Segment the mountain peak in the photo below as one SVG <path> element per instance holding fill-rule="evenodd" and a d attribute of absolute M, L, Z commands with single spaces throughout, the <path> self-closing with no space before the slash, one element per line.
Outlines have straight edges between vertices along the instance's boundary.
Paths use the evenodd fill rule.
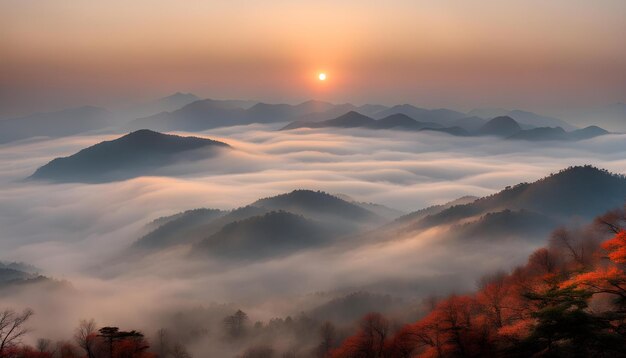
<path fill-rule="evenodd" d="M 113 140 L 101 142 L 67 157 L 57 158 L 37 169 L 30 178 L 66 182 L 102 182 L 125 179 L 152 173 L 162 167 L 175 163 L 179 160 L 195 160 L 210 157 L 216 154 L 213 149 L 231 147 L 225 143 L 204 138 L 194 137 L 186 137 L 161 133 L 146 129 L 140 129 Z M 209 151 L 200 153 L 196 151 L 209 148 Z"/>
<path fill-rule="evenodd" d="M 322 213 L 325 215 L 335 215 L 339 217 L 348 218 L 359 220 L 376 220 L 380 218 L 372 212 L 352 203 L 350 203 L 335 196 L 322 191 L 317 191 L 302 189 L 298 189 L 291 192 L 257 200 L 252 206 L 262 207 L 273 210 L 285 210 L 304 215 L 315 213 Z"/>
<path fill-rule="evenodd" d="M 479 133 L 485 135 L 510 136 L 522 130 L 521 126 L 512 118 L 508 116 L 499 116 L 492 119 L 486 123 L 479 129 Z"/>
<path fill-rule="evenodd" d="M 626 176 L 619 174 L 613 173 L 605 169 L 602 169 L 592 165 L 582 165 L 580 166 L 571 166 L 554 173 L 543 179 L 546 180 L 551 178 L 555 178 L 561 180 L 567 180 L 571 177 L 577 176 L 578 177 L 582 176 L 586 178 L 612 177 L 617 178 L 626 179 Z"/>
<path fill-rule="evenodd" d="M 375 124 L 376 120 L 373 119 L 358 112 L 352 110 L 334 119 L 329 120 L 322 123 L 328 126 L 341 127 L 360 127 L 369 126 Z"/>

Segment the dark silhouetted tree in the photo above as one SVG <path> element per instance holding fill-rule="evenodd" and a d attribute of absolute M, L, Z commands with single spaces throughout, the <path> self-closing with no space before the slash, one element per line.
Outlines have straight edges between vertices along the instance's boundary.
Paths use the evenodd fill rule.
<path fill-rule="evenodd" d="M 246 325 L 248 320 L 247 314 L 241 310 L 237 310 L 234 314 L 227 317 L 223 320 L 225 326 L 227 331 L 228 335 L 233 338 L 239 338 L 243 336 L 245 332 Z"/>
<path fill-rule="evenodd" d="M 6 351 L 20 343 L 23 336 L 29 332 L 25 325 L 29 318 L 33 315 L 33 311 L 30 309 L 25 309 L 22 313 L 18 313 L 12 310 L 8 309 L 0 312 L 0 358 L 7 358 Z"/>
<path fill-rule="evenodd" d="M 98 337 L 97 326 L 95 321 L 92 319 L 90 320 L 80 320 L 79 325 L 75 330 L 74 339 L 76 344 L 86 352 L 88 358 L 95 358 L 95 351 Z"/>

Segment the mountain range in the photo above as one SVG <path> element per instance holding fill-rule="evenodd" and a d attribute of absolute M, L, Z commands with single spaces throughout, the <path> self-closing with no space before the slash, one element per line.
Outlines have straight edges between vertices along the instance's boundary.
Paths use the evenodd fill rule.
<path fill-rule="evenodd" d="M 186 161 L 191 161 L 209 158 L 219 154 L 219 150 L 227 149 L 231 147 L 222 142 L 196 137 L 186 137 L 164 134 L 148 130 L 139 130 L 113 140 L 101 142 L 67 157 L 57 158 L 37 169 L 29 179 L 43 180 L 61 182 L 102 182 L 127 179 L 138 176 L 158 173 L 159 169 L 174 164 Z"/>
<path fill-rule="evenodd" d="M 391 114 L 378 120 L 354 111 L 351 111 L 343 115 L 329 120 L 315 122 L 311 121 L 295 121 L 285 126 L 280 130 L 289 130 L 301 128 L 354 128 L 377 129 L 387 129 L 409 131 L 435 131 L 457 136 L 495 136 L 512 139 L 535 141 L 550 140 L 579 140 L 588 139 L 598 136 L 607 134 L 610 132 L 596 126 L 592 126 L 567 132 L 562 127 L 544 127 L 525 129 L 524 126 L 509 116 L 500 116 L 485 122 L 475 117 L 468 117 L 456 118 L 450 114 L 446 115 L 454 125 L 447 127 L 437 122 L 420 122 L 403 113 Z"/>
<path fill-rule="evenodd" d="M 174 130 L 199 131 L 224 126 L 243 125 L 255 123 L 268 123 L 283 122 L 300 117 L 318 113 L 332 112 L 336 106 L 328 102 L 316 101 L 307 101 L 297 105 L 257 103 L 248 108 L 237 101 L 227 101 L 206 99 L 193 102 L 177 110 L 170 112 L 164 112 L 151 116 L 134 120 L 129 125 L 130 129 L 145 128 L 165 131 Z"/>
<path fill-rule="evenodd" d="M 391 106 L 368 104 L 358 106 L 347 103 L 343 104 L 334 104 L 327 102 L 310 100 L 296 105 L 282 104 L 255 103 L 251 101 L 221 100 L 204 99 L 189 103 L 177 109 L 166 111 L 130 122 L 128 129 L 146 128 L 165 131 L 172 130 L 199 131 L 223 126 L 242 125 L 257 123 L 269 123 L 294 122 L 311 126 L 316 122 L 322 122 L 332 120 L 354 111 L 377 120 L 385 119 L 379 126 L 386 128 L 393 125 L 394 120 L 400 121 L 399 128 L 408 125 L 410 129 L 415 129 L 416 123 L 404 123 L 400 116 L 393 119 L 393 115 L 403 115 L 416 121 L 418 129 L 424 128 L 428 129 L 458 127 L 472 133 L 489 120 L 495 117 L 507 116 L 516 120 L 524 130 L 539 127 L 560 127 L 570 131 L 577 128 L 560 119 L 520 110 L 488 109 L 478 109 L 465 113 L 444 108 L 436 109 L 426 109 L 407 104 Z M 455 130 L 443 130 L 449 132 L 455 132 Z"/>
<path fill-rule="evenodd" d="M 427 208 L 396 218 L 385 218 L 360 205 L 323 192 L 306 190 L 296 190 L 292 192 L 258 200 L 247 206 L 230 211 L 211 209 L 197 209 L 158 219 L 159 226 L 150 224 L 150 232 L 135 242 L 132 248 L 137 252 L 149 253 L 175 246 L 185 245 L 193 248 L 194 255 L 202 257 L 206 255 L 225 260 L 260 259 L 288 254 L 308 248 L 316 248 L 340 241 L 353 244 L 393 240 L 434 228 L 441 230 L 440 239 L 483 240 L 514 238 L 533 241 L 544 240 L 552 229 L 578 218 L 586 220 L 612 209 L 622 207 L 626 196 L 626 177 L 588 166 L 568 168 L 532 183 L 523 183 L 506 188 L 499 192 L 482 198 L 464 197 L 448 203 Z"/>
<path fill-rule="evenodd" d="M 475 109 L 468 112 L 468 116 L 475 116 L 483 118 L 490 118 L 506 116 L 510 117 L 521 123 L 529 126 L 523 129 L 529 129 L 528 127 L 561 127 L 569 131 L 576 129 L 576 127 L 567 122 L 555 117 L 546 116 L 522 110 L 509 110 L 498 108 L 483 108 L 481 109 Z"/>
<path fill-rule="evenodd" d="M 467 113 L 443 108 L 435 109 L 426 109 L 407 104 L 388 106 L 376 104 L 366 104 L 358 106 L 348 103 L 341 104 L 312 100 L 293 105 L 289 104 L 274 104 L 244 100 L 227 100 L 201 99 L 193 93 L 177 93 L 112 113 L 104 109 L 88 106 L 47 113 L 39 113 L 19 118 L 0 120 L 0 144 L 33 137 L 58 137 L 106 129 L 132 131 L 142 129 L 149 129 L 157 131 L 199 131 L 226 126 L 291 122 L 285 129 L 304 127 L 314 128 L 331 127 L 362 127 L 374 129 L 421 130 L 442 132 L 460 136 L 476 135 L 487 122 L 497 117 L 509 117 L 516 121 L 521 130 L 536 130 L 526 133 L 512 133 L 516 139 L 539 140 L 578 140 L 601 134 L 604 130 L 594 125 L 592 130 L 583 127 L 584 133 L 566 134 L 576 131 L 576 127 L 561 119 L 521 110 L 509 110 L 494 108 L 475 109 Z M 596 120 L 607 124 L 611 129 L 623 130 L 626 126 L 625 108 L 623 102 L 583 114 L 577 112 L 576 116 L 586 118 L 585 122 Z M 361 123 L 333 123 L 344 116 L 353 117 L 356 112 L 369 118 Z"/>

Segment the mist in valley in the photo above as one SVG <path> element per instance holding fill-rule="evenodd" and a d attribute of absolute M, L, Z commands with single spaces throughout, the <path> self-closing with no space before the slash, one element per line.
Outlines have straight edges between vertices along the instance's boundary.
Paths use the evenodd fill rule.
<path fill-rule="evenodd" d="M 394 312 L 402 324 L 419 315 L 424 298 L 472 291 L 481 276 L 522 263 L 532 251 L 546 242 L 547 234 L 538 237 L 502 236 L 473 240 L 453 237 L 450 224 L 417 231 L 379 229 L 404 214 L 469 195 L 483 197 L 521 182 L 530 182 L 569 166 L 591 163 L 618 173 L 626 171 L 624 135 L 609 135 L 575 143 L 552 142 L 532 145 L 489 137 L 461 138 L 447 135 L 347 129 L 330 132 L 306 129 L 288 133 L 277 131 L 275 125 L 250 125 L 210 130 L 192 134 L 228 143 L 233 149 L 207 159 L 180 162 L 159 169 L 156 175 L 99 183 L 58 183 L 39 180 L 24 180 L 40 166 L 54 158 L 70 155 L 85 147 L 123 134 L 88 135 L 59 139 L 34 139 L 0 147 L 2 165 L 0 260 L 30 263 L 55 282 L 3 287 L 2 306 L 18 308 L 30 307 L 37 313 L 30 322 L 36 333 L 28 337 L 70 338 L 80 319 L 94 318 L 99 324 L 133 328 L 154 336 L 159 328 L 168 329 L 196 355 L 236 354 L 254 343 L 253 337 L 246 343 L 225 341 L 223 319 L 240 308 L 248 315 L 251 325 L 278 317 L 333 319 L 319 307 L 352 294 L 364 301 L 363 308 L 333 322 L 340 327 L 351 327 L 360 315 L 372 310 Z M 348 202 L 377 203 L 396 213 L 377 223 L 362 223 L 317 246 L 258 257 L 253 251 L 234 260 L 193 254 L 197 247 L 191 244 L 174 245 L 156 250 L 136 250 L 136 241 L 160 225 L 153 220 L 197 208 L 215 208 L 225 212 L 252 204 L 258 199 L 288 193 L 300 188 L 333 194 Z M 284 348 L 316 344 L 318 322 L 303 330 L 308 333 L 291 337 L 274 332 L 271 341 Z M 569 224 L 582 224 L 590 219 L 573 216 L 566 219 Z M 394 310 L 383 297 L 399 301 Z M 326 310 L 341 310 L 341 303 Z"/>

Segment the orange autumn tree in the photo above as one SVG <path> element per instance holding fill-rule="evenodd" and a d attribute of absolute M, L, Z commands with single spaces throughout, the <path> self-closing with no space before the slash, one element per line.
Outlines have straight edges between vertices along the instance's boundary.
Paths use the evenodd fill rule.
<path fill-rule="evenodd" d="M 358 333 L 346 339 L 340 347 L 332 352 L 333 358 L 431 357 L 585 357 L 589 356 L 626 357 L 626 317 L 626 231 L 623 231 L 626 215 L 613 212 L 597 220 L 603 226 L 593 225 L 573 231 L 562 229 L 555 231 L 549 246 L 538 250 L 530 256 L 527 263 L 508 274 L 501 273 L 484 279 L 475 295 L 454 296 L 441 301 L 418 322 L 406 325 L 396 331 L 386 335 L 382 344 L 373 345 L 362 327 Z M 606 239 L 606 226 L 615 235 Z"/>
<path fill-rule="evenodd" d="M 606 251 L 606 262 L 593 270 L 577 274 L 572 277 L 567 281 L 563 282 L 562 287 L 578 287 L 590 291 L 592 295 L 597 296 L 597 301 L 604 303 L 602 313 L 610 322 L 614 330 L 618 332 L 626 332 L 626 272 L 624 268 L 626 265 L 626 231 L 620 231 L 612 238 L 606 241 L 602 244 L 602 248 Z"/>

